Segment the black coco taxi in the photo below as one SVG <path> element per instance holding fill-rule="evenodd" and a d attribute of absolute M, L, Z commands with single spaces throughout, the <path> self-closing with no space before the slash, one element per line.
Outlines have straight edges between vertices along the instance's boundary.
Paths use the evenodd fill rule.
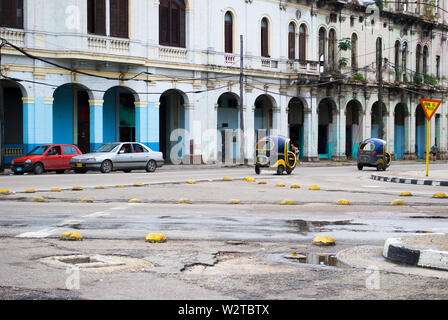
<path fill-rule="evenodd" d="M 285 170 L 287 174 L 291 174 L 295 168 L 297 163 L 296 155 L 291 145 L 291 140 L 283 136 L 270 135 L 260 140 L 259 141 L 256 146 L 256 154 L 255 173 L 260 175 L 261 168 L 265 169 L 276 170 L 280 176 Z"/>
<path fill-rule="evenodd" d="M 387 146 L 385 141 L 380 139 L 374 138 L 370 138 L 363 141 L 359 146 L 357 154 L 357 166 L 360 171 L 365 167 L 375 167 L 378 171 L 382 170 L 384 171 L 390 166 L 391 162 L 391 155 L 387 151 Z"/>

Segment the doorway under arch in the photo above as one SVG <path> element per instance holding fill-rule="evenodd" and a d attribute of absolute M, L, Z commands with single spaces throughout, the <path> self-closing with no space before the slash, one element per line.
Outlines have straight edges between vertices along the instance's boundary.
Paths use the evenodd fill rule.
<path fill-rule="evenodd" d="M 300 152 L 300 157 L 303 158 L 304 156 L 304 107 L 303 103 L 300 99 L 295 97 L 296 98 L 292 98 L 288 105 L 288 118 L 289 136 L 294 145 L 299 148 Z"/>
<path fill-rule="evenodd" d="M 347 104 L 346 111 L 346 154 L 347 158 L 357 159 L 357 151 L 359 147 L 359 144 L 362 138 L 362 132 L 361 128 L 362 122 L 362 106 L 360 102 L 356 100 L 352 100 Z"/>

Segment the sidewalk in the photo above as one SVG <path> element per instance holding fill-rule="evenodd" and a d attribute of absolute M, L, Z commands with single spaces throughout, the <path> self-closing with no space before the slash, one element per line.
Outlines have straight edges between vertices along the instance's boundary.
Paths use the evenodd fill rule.
<path fill-rule="evenodd" d="M 401 238 L 390 238 L 386 240 L 383 250 L 383 256 L 388 259 L 394 262 L 403 263 L 409 265 L 444 270 L 448 270 L 448 234 L 424 234 L 422 235 L 417 235 Z"/>

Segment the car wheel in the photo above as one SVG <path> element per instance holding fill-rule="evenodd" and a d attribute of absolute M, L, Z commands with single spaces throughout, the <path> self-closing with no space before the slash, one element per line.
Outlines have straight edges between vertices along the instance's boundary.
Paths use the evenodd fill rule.
<path fill-rule="evenodd" d="M 286 172 L 288 176 L 289 175 L 292 173 L 293 169 L 291 168 L 286 168 Z"/>
<path fill-rule="evenodd" d="M 255 168 L 255 172 L 258 176 L 260 174 L 261 170 L 260 171 L 260 166 L 256 165 Z"/>
<path fill-rule="evenodd" d="M 112 170 L 112 162 L 110 160 L 106 160 L 104 161 L 103 161 L 100 167 L 100 169 L 102 173 L 110 173 Z"/>
<path fill-rule="evenodd" d="M 122 170 L 126 173 L 129 173 L 133 170 Z"/>
<path fill-rule="evenodd" d="M 283 165 L 279 165 L 277 168 L 277 175 L 282 175 L 284 170 L 284 166 Z"/>
<path fill-rule="evenodd" d="M 77 173 L 83 174 L 87 172 L 87 170 L 85 169 L 74 169 L 74 172 Z"/>
<path fill-rule="evenodd" d="M 357 165 L 358 170 L 361 170 L 359 171 L 363 170 L 363 164 L 359 163 Z"/>
<path fill-rule="evenodd" d="M 56 173 L 59 174 L 64 174 L 65 172 L 65 170 L 56 170 Z"/>
<path fill-rule="evenodd" d="M 149 172 L 154 172 L 156 170 L 157 166 L 156 162 L 154 160 L 150 160 L 147 165 L 146 167 L 146 171 Z"/>
<path fill-rule="evenodd" d="M 39 175 L 43 173 L 44 172 L 44 168 L 42 164 L 40 163 L 36 163 L 33 168 L 34 174 Z"/>
<path fill-rule="evenodd" d="M 379 171 L 383 170 L 383 166 L 380 162 L 377 166 L 377 171 Z"/>

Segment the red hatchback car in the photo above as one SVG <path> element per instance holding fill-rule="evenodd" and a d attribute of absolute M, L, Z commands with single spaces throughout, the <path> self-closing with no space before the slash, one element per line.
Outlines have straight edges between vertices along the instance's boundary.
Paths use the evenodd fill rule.
<path fill-rule="evenodd" d="M 58 173 L 64 173 L 65 170 L 71 169 L 69 162 L 72 157 L 83 154 L 75 145 L 57 144 L 48 144 L 39 146 L 30 151 L 26 156 L 14 159 L 11 166 L 13 173 L 19 175 L 28 172 L 33 172 L 36 174 L 40 174 L 46 171 L 55 171 Z"/>

